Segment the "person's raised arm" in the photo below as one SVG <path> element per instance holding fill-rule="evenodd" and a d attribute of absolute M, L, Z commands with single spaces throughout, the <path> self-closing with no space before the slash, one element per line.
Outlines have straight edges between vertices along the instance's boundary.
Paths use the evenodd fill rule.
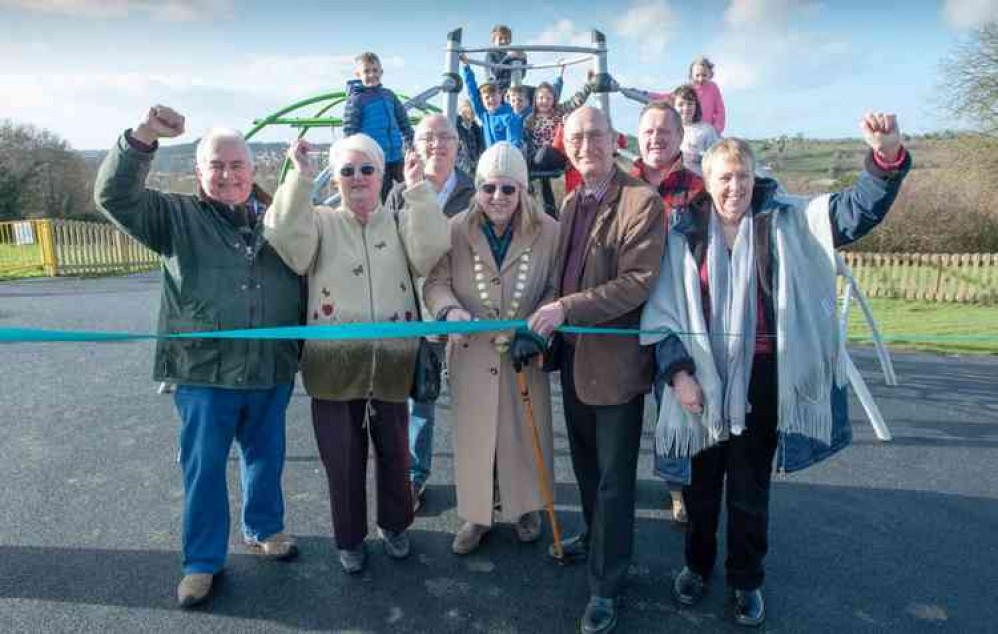
<path fill-rule="evenodd" d="M 462 69 L 465 83 L 465 87 L 471 104 L 474 111 L 480 120 L 484 122 L 487 111 L 481 99 L 475 74 L 468 63 L 468 59 L 466 54 L 462 54 L 461 59 L 464 64 Z"/>
<path fill-rule="evenodd" d="M 311 202 L 311 193 L 315 172 L 314 166 L 308 155 L 311 147 L 305 140 L 298 140 L 288 149 L 288 156 L 294 167 L 274 195 L 273 203 L 264 216 L 264 236 L 288 267 L 300 275 L 307 274 L 318 252 L 320 237 L 318 219 Z"/>
<path fill-rule="evenodd" d="M 159 139 L 181 136 L 185 129 L 185 117 L 168 106 L 157 105 L 150 108 L 137 126 L 123 134 L 102 162 L 94 188 L 94 200 L 98 210 L 122 230 L 152 250 L 162 255 L 172 255 L 172 219 L 173 207 L 170 203 L 169 195 L 147 188 L 145 184 Z"/>
<path fill-rule="evenodd" d="M 911 158 L 902 145 L 900 131 L 894 114 L 884 113 L 867 113 L 859 123 L 865 142 L 870 149 L 864 170 L 854 186 L 832 194 L 829 200 L 829 212 L 831 221 L 834 245 L 839 248 L 864 236 L 882 221 L 896 198 L 904 178 L 911 167 Z"/>

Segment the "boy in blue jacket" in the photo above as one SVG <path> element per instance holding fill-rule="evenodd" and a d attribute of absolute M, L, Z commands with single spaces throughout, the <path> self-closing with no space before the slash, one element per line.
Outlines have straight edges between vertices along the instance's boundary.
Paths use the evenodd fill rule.
<path fill-rule="evenodd" d="M 383 202 L 394 183 L 403 181 L 405 147 L 413 141 L 413 129 L 403 106 L 395 93 L 381 85 L 383 69 L 378 56 L 371 52 L 364 52 L 355 58 L 355 79 L 347 82 L 348 97 L 344 111 L 343 130 L 345 137 L 361 132 L 373 138 L 381 147 L 385 156 L 385 171 L 381 195 Z"/>
<path fill-rule="evenodd" d="M 523 138 L 524 122 L 532 109 L 528 107 L 517 114 L 511 105 L 503 100 L 503 94 L 496 83 L 488 82 L 479 87 L 474 73 L 468 64 L 468 57 L 462 53 L 464 82 L 474 111 L 482 125 L 486 149 L 498 141 L 507 141 L 519 148 L 523 148 Z"/>

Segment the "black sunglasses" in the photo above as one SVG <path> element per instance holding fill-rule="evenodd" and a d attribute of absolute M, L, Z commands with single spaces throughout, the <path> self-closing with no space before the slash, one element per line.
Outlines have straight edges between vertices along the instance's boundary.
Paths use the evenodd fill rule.
<path fill-rule="evenodd" d="M 517 187 L 514 185 L 508 185 L 508 184 L 499 186 L 495 184 L 488 183 L 481 186 L 481 191 L 490 196 L 494 195 L 498 188 L 504 196 L 513 196 L 517 191 Z"/>
<path fill-rule="evenodd" d="M 341 177 L 348 178 L 353 177 L 356 171 L 354 166 L 350 165 L 347 165 L 340 168 L 339 173 Z M 366 164 L 357 168 L 362 175 L 369 176 L 375 174 L 376 168 L 374 165 Z"/>

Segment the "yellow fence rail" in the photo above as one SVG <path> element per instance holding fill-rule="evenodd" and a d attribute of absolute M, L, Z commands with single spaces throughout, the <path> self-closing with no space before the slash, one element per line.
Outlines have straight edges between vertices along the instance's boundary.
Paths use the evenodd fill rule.
<path fill-rule="evenodd" d="M 82 275 L 145 271 L 159 267 L 158 256 L 109 224 L 52 219 L 0 222 L 0 278 L 27 275 Z M 998 254 L 891 254 L 844 252 L 845 260 L 867 297 L 971 303 L 998 303 Z"/>
<path fill-rule="evenodd" d="M 874 297 L 966 303 L 998 303 L 998 254 L 891 254 L 844 252 L 844 257 L 863 291 L 869 297 Z"/>
<path fill-rule="evenodd" d="M 34 275 L 92 275 L 146 271 L 158 267 L 159 257 L 110 224 L 53 219 L 0 222 L 0 277 L 16 277 Z"/>

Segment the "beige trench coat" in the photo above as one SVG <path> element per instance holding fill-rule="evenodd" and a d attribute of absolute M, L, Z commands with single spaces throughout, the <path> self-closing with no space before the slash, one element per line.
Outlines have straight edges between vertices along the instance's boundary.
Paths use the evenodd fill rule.
<path fill-rule="evenodd" d="M 491 526 L 493 515 L 493 473 L 495 468 L 502 508 L 500 521 L 514 521 L 525 513 L 543 508 L 532 438 L 509 354 L 499 355 L 494 344 L 495 335 L 491 333 L 471 337 L 466 344 L 448 343 L 447 357 L 450 385 L 458 513 L 465 521 Z M 544 214 L 531 231 L 521 236 L 515 226 L 513 241 L 499 272 L 480 224 L 470 222 L 468 211 L 451 218 L 452 248 L 429 275 L 423 291 L 431 316 L 448 306 L 459 306 L 479 319 L 525 319 L 541 305 L 556 298 L 550 283 L 558 234 L 558 223 Z M 547 374 L 533 366 L 524 370 L 548 472 L 553 475 L 550 383 Z"/>

